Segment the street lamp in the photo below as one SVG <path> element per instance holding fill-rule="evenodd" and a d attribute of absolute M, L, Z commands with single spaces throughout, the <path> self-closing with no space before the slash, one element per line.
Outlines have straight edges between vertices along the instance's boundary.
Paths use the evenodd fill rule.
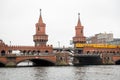
<path fill-rule="evenodd" d="M 11 45 L 11 40 L 10 42 L 10 47 Z"/>
<path fill-rule="evenodd" d="M 58 41 L 58 48 L 60 48 L 60 41 Z"/>

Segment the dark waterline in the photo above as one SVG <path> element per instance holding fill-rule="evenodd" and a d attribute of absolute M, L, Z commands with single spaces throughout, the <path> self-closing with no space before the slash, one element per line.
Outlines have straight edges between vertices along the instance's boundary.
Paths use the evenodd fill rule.
<path fill-rule="evenodd" d="M 120 65 L 100 65 L 94 66 L 96 65 L 92 65 L 88 66 L 75 67 L 71 66 L 61 66 L 45 67 L 24 67 L 8 68 L 0 68 L 0 80 L 120 80 Z"/>

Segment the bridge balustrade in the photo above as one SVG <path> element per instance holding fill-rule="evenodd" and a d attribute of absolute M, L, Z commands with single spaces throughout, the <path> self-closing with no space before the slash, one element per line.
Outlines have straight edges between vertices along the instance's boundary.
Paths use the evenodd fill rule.
<path fill-rule="evenodd" d="M 100 54 L 76 54 L 73 56 L 100 56 Z"/>
<path fill-rule="evenodd" d="M 4 57 L 5 56 L 9 55 L 20 56 L 46 56 L 51 55 L 55 55 L 55 53 L 38 53 L 30 54 L 24 53 L 26 54 L 22 53 L 12 53 L 10 54 L 5 54 Z M 1 55 L 0 56 L 3 56 L 4 55 Z"/>

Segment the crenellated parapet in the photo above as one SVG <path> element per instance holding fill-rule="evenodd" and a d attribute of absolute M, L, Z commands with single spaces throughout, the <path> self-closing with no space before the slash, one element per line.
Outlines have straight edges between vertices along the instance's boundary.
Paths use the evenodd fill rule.
<path fill-rule="evenodd" d="M 34 46 L 23 46 L 11 45 L 13 46 L 9 46 L 8 49 L 13 51 L 14 50 L 24 51 L 28 52 L 29 51 L 33 51 L 38 52 L 36 51 L 43 52 L 48 51 L 46 52 L 51 53 L 52 53 L 53 49 L 53 46 L 52 45 L 48 45 Z"/>
<path fill-rule="evenodd" d="M 0 55 L 6 55 L 4 54 L 8 52 L 8 45 L 3 42 L 3 40 L 0 40 Z"/>

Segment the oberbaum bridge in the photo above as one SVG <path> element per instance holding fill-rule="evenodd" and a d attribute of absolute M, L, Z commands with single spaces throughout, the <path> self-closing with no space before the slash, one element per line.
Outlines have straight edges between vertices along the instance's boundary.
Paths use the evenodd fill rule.
<path fill-rule="evenodd" d="M 73 65 L 92 65 L 109 64 L 120 64 L 120 45 L 101 44 L 87 44 L 86 42 L 86 38 L 83 31 L 84 26 L 81 25 L 80 16 L 80 14 L 78 14 L 78 22 L 76 26 L 75 27 L 75 35 L 73 38 L 73 40 L 74 48 L 55 48 L 51 45 L 48 45 L 46 44 L 48 40 L 48 36 L 46 33 L 46 24 L 43 22 L 41 12 L 41 8 L 40 10 L 40 14 L 38 22 L 35 25 L 36 29 L 36 33 L 33 36 L 33 40 L 35 44 L 34 46 L 23 46 L 9 45 L 5 44 L 1 39 L 0 42 L 0 66 L 3 67 L 8 66 L 15 67 L 21 62 L 28 61 L 26 60 L 33 62 L 33 66 L 47 66 L 64 65 L 69 65 L 71 58 L 72 56 L 72 61 L 71 61 Z M 17 51 L 15 50 L 20 51 L 20 53 L 19 55 L 15 54 L 13 54 L 13 51 Z M 71 54 L 69 53 L 72 52 Z"/>

